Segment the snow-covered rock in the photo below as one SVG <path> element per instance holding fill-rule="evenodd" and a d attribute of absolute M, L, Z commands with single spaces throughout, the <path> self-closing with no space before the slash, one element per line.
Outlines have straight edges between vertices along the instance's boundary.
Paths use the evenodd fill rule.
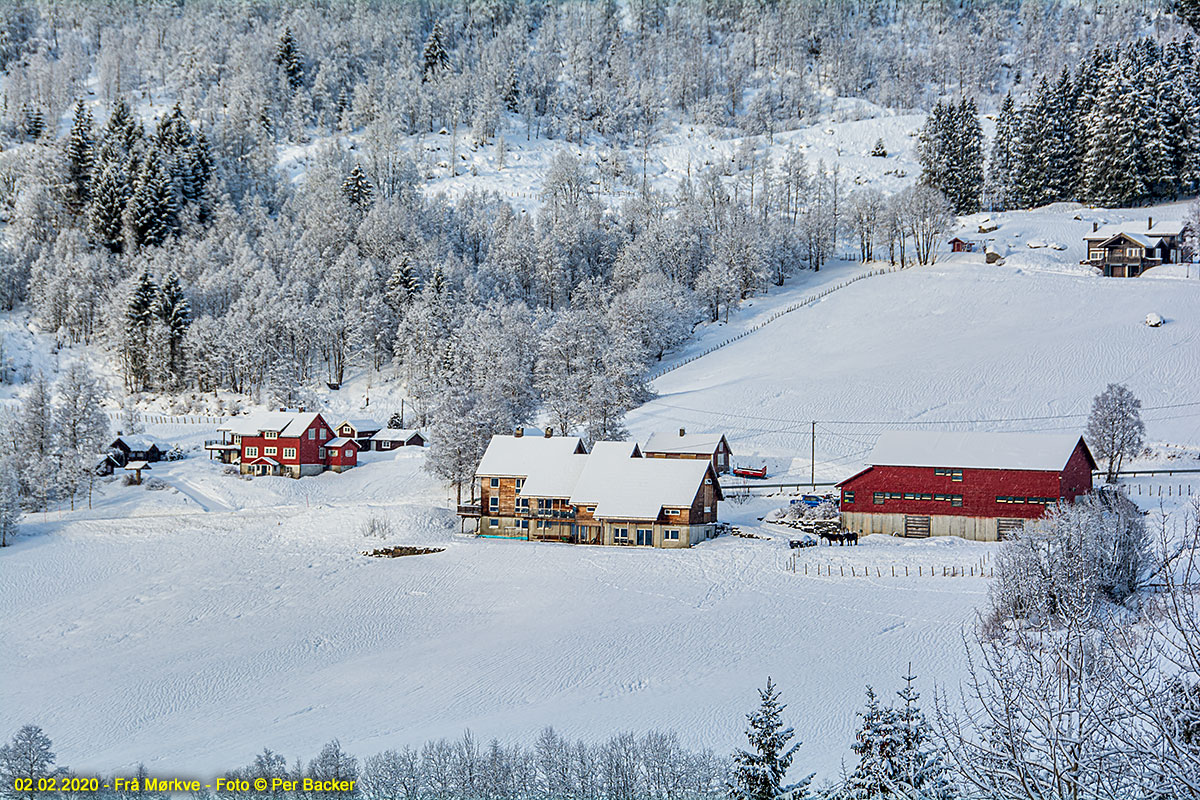
<path fill-rule="evenodd" d="M 1162 317 L 1157 313 L 1151 312 L 1145 317 L 1145 324 L 1149 327 L 1159 327 L 1163 325 L 1164 321 Z"/>

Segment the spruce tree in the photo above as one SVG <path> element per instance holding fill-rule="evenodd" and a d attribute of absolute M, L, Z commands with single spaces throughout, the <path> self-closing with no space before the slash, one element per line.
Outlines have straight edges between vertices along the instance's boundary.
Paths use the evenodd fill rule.
<path fill-rule="evenodd" d="M 1048 92 L 1045 109 L 1047 128 L 1043 136 L 1045 172 L 1043 176 L 1046 203 L 1077 199 L 1078 193 L 1079 165 L 1076 160 L 1076 119 L 1073 101 L 1073 87 L 1069 71 L 1064 68 L 1057 83 Z"/>
<path fill-rule="evenodd" d="M 960 102 L 957 111 L 957 120 L 953 129 L 955 133 L 954 195 L 951 199 L 956 214 L 970 214 L 980 211 L 984 180 L 983 134 L 975 101 L 968 99 Z"/>
<path fill-rule="evenodd" d="M 155 299 L 154 314 L 162 324 L 166 334 L 168 345 L 168 372 L 178 379 L 182 373 L 182 346 L 184 337 L 191 322 L 190 306 L 175 275 L 170 275 L 163 282 Z"/>
<path fill-rule="evenodd" d="M 156 148 L 152 148 L 142 163 L 132 189 L 131 197 L 126 207 L 125 222 L 130 242 L 134 247 L 159 245 L 171 234 L 178 231 L 178 220 L 175 188 L 162 164 L 160 155 Z"/>
<path fill-rule="evenodd" d="M 1084 162 L 1085 195 L 1089 201 L 1099 205 L 1114 206 L 1131 205 L 1141 202 L 1147 195 L 1143 146 L 1143 100 L 1129 76 L 1129 65 L 1123 61 L 1112 64 L 1096 103 L 1087 119 L 1089 147 Z"/>
<path fill-rule="evenodd" d="M 504 103 L 507 110 L 512 113 L 518 113 L 520 108 L 519 105 L 520 91 L 515 62 L 510 60 L 507 74 L 501 92 L 501 98 Z"/>
<path fill-rule="evenodd" d="M 290 28 L 286 28 L 277 45 L 274 60 L 276 65 L 280 67 L 283 71 L 289 86 L 293 91 L 299 88 L 303 84 L 304 72 L 299 51 Z"/>
<path fill-rule="evenodd" d="M 759 690 L 760 704 L 757 710 L 747 714 L 748 725 L 745 732 L 751 749 L 734 751 L 732 758 L 733 765 L 726 789 L 730 800 L 788 800 L 806 797 L 811 776 L 796 784 L 786 785 L 784 781 L 800 742 L 788 746 L 794 735 L 792 727 L 784 727 L 781 716 L 787 706 L 779 702 L 779 692 L 769 677 L 765 689 Z"/>
<path fill-rule="evenodd" d="M 67 179 L 67 206 L 76 213 L 83 213 L 89 199 L 89 192 L 93 168 L 94 148 L 93 121 L 90 113 L 81 99 L 76 102 L 72 125 L 66 143 Z"/>
<path fill-rule="evenodd" d="M 88 233 L 93 241 L 116 253 L 121 252 L 124 239 L 124 214 L 129 195 L 129 182 L 123 164 L 109 162 L 102 167 L 97 178 L 92 187 L 92 202 L 88 210 Z"/>
<path fill-rule="evenodd" d="M 988 170 L 988 193 L 991 204 L 1002 210 L 1013 208 L 1016 204 L 1014 179 L 1016 168 L 1018 141 L 1018 120 L 1015 106 L 1011 93 L 1005 96 L 997 115 L 996 129 L 992 144 L 991 153 Z"/>
<path fill-rule="evenodd" d="M 401 256 L 386 283 L 384 297 L 385 303 L 394 311 L 398 312 L 412 303 L 419 291 L 419 283 L 408 253 Z"/>
<path fill-rule="evenodd" d="M 1042 78 L 1032 95 L 1021 108 L 1016 167 L 1014 181 L 1014 192 L 1019 207 L 1028 208 L 1043 205 L 1049 201 L 1045 178 L 1047 168 L 1045 132 L 1048 126 L 1047 102 L 1050 90 L 1046 79 Z"/>
<path fill-rule="evenodd" d="M 423 82 L 431 77 L 436 77 L 442 72 L 449 68 L 450 60 L 446 47 L 440 21 L 435 21 L 430 34 L 424 45 L 423 52 L 423 59 L 422 76 Z"/>
<path fill-rule="evenodd" d="M 153 321 L 157 296 L 157 287 L 148 271 L 144 271 L 132 291 L 126 305 L 123 350 L 122 354 L 124 363 L 126 384 L 131 391 L 140 390 L 146 383 L 149 375 L 148 362 L 149 332 Z"/>
<path fill-rule="evenodd" d="M 359 164 L 357 162 L 345 179 L 341 188 L 343 195 L 352 207 L 361 212 L 365 212 L 371 205 L 374 190 L 373 186 Z"/>
<path fill-rule="evenodd" d="M 23 112 L 22 128 L 25 134 L 31 141 L 35 141 L 41 137 L 45 130 L 44 116 L 40 108 L 34 107 L 30 108 L 26 107 Z"/>

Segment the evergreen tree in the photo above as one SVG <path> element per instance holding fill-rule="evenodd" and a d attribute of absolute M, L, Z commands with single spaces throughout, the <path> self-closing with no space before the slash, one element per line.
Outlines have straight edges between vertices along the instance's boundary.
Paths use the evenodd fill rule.
<path fill-rule="evenodd" d="M 1183 21 L 1189 25 L 1195 32 L 1200 33 L 1200 0 L 1176 0 L 1177 12 Z"/>
<path fill-rule="evenodd" d="M 1008 93 L 1002 102 L 997 115 L 996 129 L 992 144 L 988 173 L 988 193 L 991 204 L 1001 210 L 1012 208 L 1016 206 L 1015 178 L 1019 147 L 1018 130 L 1018 119 L 1012 95 Z"/>
<path fill-rule="evenodd" d="M 23 110 L 23 116 L 22 127 L 25 134 L 31 141 L 35 141 L 41 137 L 45 130 L 45 126 L 44 115 L 40 108 L 34 107 L 30 108 L 28 107 Z"/>
<path fill-rule="evenodd" d="M 124 215 L 129 197 L 129 180 L 123 164 L 113 161 L 108 161 L 100 169 L 97 177 L 92 186 L 92 201 L 88 211 L 88 231 L 90 239 L 116 253 L 121 251 L 124 239 Z"/>
<path fill-rule="evenodd" d="M 149 375 L 148 352 L 150 328 L 153 321 L 157 294 L 157 287 L 148 271 L 144 271 L 132 291 L 126 306 L 123 349 L 126 386 L 132 391 L 140 390 L 146 383 Z"/>
<path fill-rule="evenodd" d="M 888 152 L 886 146 L 882 137 L 879 137 L 869 154 L 872 157 L 886 158 L 888 156 Z"/>
<path fill-rule="evenodd" d="M 0 455 L 0 547 L 7 546 L 17 533 L 21 514 L 20 499 L 20 478 L 15 459 L 15 454 Z"/>
<path fill-rule="evenodd" d="M 516 66 L 515 62 L 510 60 L 508 69 L 501 92 L 501 99 L 504 103 L 507 110 L 512 113 L 518 113 L 520 109 L 519 103 L 520 99 L 520 92 Z"/>
<path fill-rule="evenodd" d="M 807 796 L 807 788 L 812 776 L 796 784 L 784 785 L 786 775 L 800 743 L 788 744 L 795 734 L 791 727 L 784 727 L 781 717 L 787 706 L 779 702 L 779 693 L 769 677 L 765 689 L 759 690 L 760 705 L 757 710 L 747 715 L 748 724 L 746 735 L 751 749 L 735 751 L 732 757 L 733 765 L 727 788 L 729 800 L 793 800 Z"/>
<path fill-rule="evenodd" d="M 373 186 L 360 166 L 357 162 L 343 182 L 341 189 L 344 196 L 352 207 L 361 212 L 365 212 L 371 205 L 374 190 Z"/>
<path fill-rule="evenodd" d="M 66 143 L 67 177 L 67 203 L 69 208 L 76 213 L 83 213 L 89 199 L 89 191 L 93 168 L 94 148 L 93 121 L 90 113 L 81 99 L 76 102 L 73 121 Z"/>
<path fill-rule="evenodd" d="M 408 254 L 402 254 L 386 283 L 384 297 L 385 303 L 394 311 L 399 312 L 413 302 L 419 291 L 419 282 Z"/>
<path fill-rule="evenodd" d="M 1144 107 L 1142 94 L 1136 90 L 1129 74 L 1130 65 L 1118 61 L 1111 68 L 1087 121 L 1089 146 L 1084 163 L 1085 194 L 1088 200 L 1099 205 L 1116 206 L 1140 203 L 1147 195 L 1146 170 L 1143 147 Z"/>
<path fill-rule="evenodd" d="M 444 35 L 439 21 L 435 21 L 430 34 L 424 45 L 423 52 L 423 64 L 422 71 L 423 81 L 428 80 L 431 76 L 435 78 L 442 72 L 449 69 L 450 63 L 449 55 L 445 45 Z"/>
<path fill-rule="evenodd" d="M 1069 71 L 1064 68 L 1057 83 L 1048 92 L 1045 109 L 1047 128 L 1043 135 L 1045 172 L 1042 179 L 1045 185 L 1045 201 L 1053 202 L 1077 199 L 1080 168 L 1077 158 L 1076 135 L 1076 112 L 1074 107 L 1073 87 Z"/>
<path fill-rule="evenodd" d="M 983 182 L 982 130 L 978 120 L 978 112 L 974 101 L 964 100 L 957 104 L 939 102 L 931 112 L 921 132 L 919 144 L 919 157 L 922 168 L 922 183 L 940 190 L 948 199 L 956 214 L 967 214 L 979 211 Z"/>
<path fill-rule="evenodd" d="M 159 245 L 171 234 L 179 230 L 174 187 L 162 163 L 160 155 L 156 148 L 152 148 L 142 162 L 125 210 L 125 223 L 130 244 L 134 247 Z"/>
<path fill-rule="evenodd" d="M 287 28 L 279 40 L 275 54 L 274 61 L 283 71 L 289 86 L 293 91 L 297 89 L 303 84 L 304 72 L 300 54 L 291 30 Z"/>
<path fill-rule="evenodd" d="M 1047 168 L 1045 133 L 1049 124 L 1046 106 L 1050 90 L 1046 79 L 1042 78 L 1033 94 L 1021 108 L 1017 155 L 1014 179 L 1014 194 L 1018 207 L 1026 208 L 1044 205 L 1050 199 L 1045 180 Z"/>
<path fill-rule="evenodd" d="M 181 288 L 177 277 L 172 274 L 164 280 L 155 299 L 154 314 L 165 329 L 168 346 L 168 372 L 177 379 L 181 376 L 183 371 L 181 363 L 184 337 L 191 322 L 190 306 Z"/>

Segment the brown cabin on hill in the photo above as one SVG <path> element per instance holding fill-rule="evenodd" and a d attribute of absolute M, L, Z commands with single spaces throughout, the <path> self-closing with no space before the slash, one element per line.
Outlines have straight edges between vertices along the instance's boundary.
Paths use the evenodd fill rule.
<path fill-rule="evenodd" d="M 1100 226 L 1094 223 L 1092 233 L 1084 237 L 1088 250 L 1085 262 L 1102 270 L 1105 277 L 1137 277 L 1149 269 L 1162 264 L 1179 263 L 1187 257 L 1184 242 L 1186 227 L 1182 222 L 1173 220 L 1156 222 L 1149 216 L 1145 225 L 1138 223 L 1122 223 Z"/>

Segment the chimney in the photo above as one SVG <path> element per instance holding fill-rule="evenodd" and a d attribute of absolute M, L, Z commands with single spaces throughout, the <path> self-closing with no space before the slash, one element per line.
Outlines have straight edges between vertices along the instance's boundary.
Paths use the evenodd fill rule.
<path fill-rule="evenodd" d="M 1153 217 L 1149 215 L 1148 220 L 1148 230 L 1152 229 L 1154 224 Z"/>
<path fill-rule="evenodd" d="M 1092 232 L 1095 233 L 1098 229 L 1098 222 L 1093 221 L 1092 226 Z"/>
<path fill-rule="evenodd" d="M 553 434 L 553 428 L 548 426 L 545 430 L 544 435 L 545 438 L 551 438 Z"/>
<path fill-rule="evenodd" d="M 514 431 L 514 438 L 522 438 L 524 434 L 524 427 L 516 427 Z"/>
<path fill-rule="evenodd" d="M 686 429 L 682 427 L 680 428 L 679 429 L 679 436 L 683 438 L 686 434 Z"/>

